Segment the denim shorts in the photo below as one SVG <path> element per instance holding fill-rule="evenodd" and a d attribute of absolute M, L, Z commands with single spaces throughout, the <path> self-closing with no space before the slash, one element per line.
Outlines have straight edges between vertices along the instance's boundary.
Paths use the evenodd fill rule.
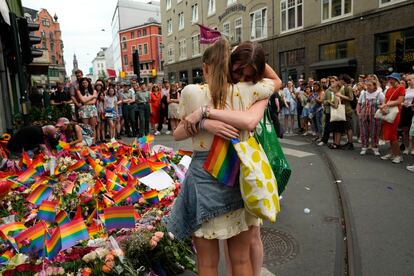
<path fill-rule="evenodd" d="M 204 163 L 207 158 L 209 152 L 195 151 L 189 168 L 179 194 L 175 201 L 169 216 L 165 218 L 164 222 L 166 223 L 167 229 L 170 232 L 178 239 L 184 239 L 191 236 L 197 230 L 201 227 L 202 223 L 219 216 L 244 207 L 244 204 L 241 196 L 239 184 L 237 182 L 234 187 L 228 187 L 220 183 L 203 168 Z"/>

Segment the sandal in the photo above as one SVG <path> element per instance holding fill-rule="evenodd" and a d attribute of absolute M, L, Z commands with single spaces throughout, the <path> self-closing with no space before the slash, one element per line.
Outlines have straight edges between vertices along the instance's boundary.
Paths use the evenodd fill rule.
<path fill-rule="evenodd" d="M 333 143 L 328 146 L 330 150 L 331 149 L 339 149 L 339 146 L 337 144 Z"/>

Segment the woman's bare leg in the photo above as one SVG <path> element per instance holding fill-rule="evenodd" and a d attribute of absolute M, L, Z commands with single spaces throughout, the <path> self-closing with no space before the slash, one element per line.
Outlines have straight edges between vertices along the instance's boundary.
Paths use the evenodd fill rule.
<path fill-rule="evenodd" d="M 238 235 L 231 238 L 227 240 L 230 258 L 232 266 L 232 271 L 233 275 L 242 276 L 252 276 L 253 274 L 252 265 L 250 257 L 250 249 L 252 241 L 253 234 L 252 227 L 248 230 L 243 232 Z"/>
<path fill-rule="evenodd" d="M 208 239 L 193 237 L 193 241 L 197 251 L 197 255 L 198 273 L 199 276 L 218 276 L 219 252 L 219 243 L 217 239 L 209 240 Z"/>
<path fill-rule="evenodd" d="M 252 226 L 252 240 L 250 248 L 250 254 L 252 266 L 253 274 L 255 276 L 260 276 L 261 269 L 263 265 L 264 256 L 263 245 L 261 238 L 260 230 L 260 226 Z"/>

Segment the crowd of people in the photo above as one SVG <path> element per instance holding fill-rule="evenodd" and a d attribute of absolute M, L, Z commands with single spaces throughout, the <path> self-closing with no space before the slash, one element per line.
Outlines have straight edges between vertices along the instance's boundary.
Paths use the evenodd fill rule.
<path fill-rule="evenodd" d="M 305 136 L 310 135 L 315 136 L 314 141 L 320 146 L 326 145 L 331 149 L 341 149 L 354 150 L 354 135 L 362 146 L 360 154 L 365 156 L 370 148 L 375 156 L 381 156 L 379 146 L 389 140 L 390 150 L 380 158 L 384 160 L 390 160 L 397 164 L 403 162 L 403 155 L 414 155 L 414 74 L 403 74 L 393 73 L 380 80 L 375 74 L 365 75 L 360 75 L 357 80 L 353 80 L 349 75 L 331 76 L 316 81 L 310 77 L 306 83 L 303 79 L 298 80 L 297 88 L 291 80 L 270 99 L 270 107 L 273 115 L 272 119 L 279 137 L 301 134 Z M 345 120 L 331 120 L 331 114 L 342 104 L 345 108 Z M 394 108 L 397 115 L 392 122 L 382 120 L 378 114 L 388 114 Z M 340 143 L 342 136 L 346 136 L 347 141 L 344 145 Z M 298 132 L 294 132 L 295 122 L 295 116 L 297 120 Z M 284 120 L 283 128 L 279 122 L 279 116 Z M 414 166 L 407 166 L 407 170 L 414 171 Z M 331 133 L 333 142 L 328 144 Z"/>
<path fill-rule="evenodd" d="M 92 131 L 91 135 L 92 139 L 87 145 L 104 143 L 111 139 L 121 139 L 122 135 L 138 138 L 149 134 L 160 135 L 163 131 L 164 123 L 169 127 L 163 132 L 168 135 L 172 133 L 178 125 L 178 105 L 180 101 L 180 92 L 186 83 L 170 83 L 166 81 L 162 83 L 140 83 L 135 79 L 114 83 L 109 80 L 98 79 L 94 84 L 89 78 L 84 77 L 82 70 L 77 70 L 75 74 L 76 80 L 70 83 L 57 83 L 56 88 L 50 93 L 48 103 L 44 103 L 44 96 L 33 97 L 32 105 L 43 109 L 46 105 L 52 106 L 60 110 L 71 110 L 70 114 L 65 116 L 72 122 L 77 122 L 84 126 L 89 126 Z M 44 90 L 42 94 L 49 94 Z"/>

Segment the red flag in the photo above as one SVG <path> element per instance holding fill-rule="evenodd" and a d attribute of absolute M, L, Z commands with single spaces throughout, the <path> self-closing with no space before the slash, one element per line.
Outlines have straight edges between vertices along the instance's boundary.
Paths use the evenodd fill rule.
<path fill-rule="evenodd" d="M 200 44 L 211 44 L 220 39 L 221 37 L 221 33 L 218 31 L 207 27 L 200 24 L 196 24 L 200 27 Z"/>
<path fill-rule="evenodd" d="M 111 78 L 116 78 L 116 71 L 113 69 L 107 69 L 108 77 Z"/>

